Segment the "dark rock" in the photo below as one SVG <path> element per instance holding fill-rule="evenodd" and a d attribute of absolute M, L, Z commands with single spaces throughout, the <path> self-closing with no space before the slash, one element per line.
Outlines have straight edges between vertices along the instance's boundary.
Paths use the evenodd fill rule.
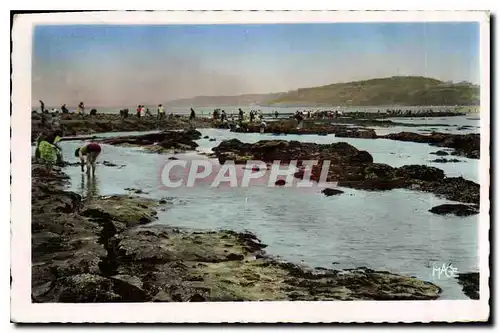
<path fill-rule="evenodd" d="M 457 159 L 453 159 L 439 158 L 440 159 L 435 159 L 430 161 L 430 162 L 437 163 L 454 163 L 461 162 L 461 161 Z"/>
<path fill-rule="evenodd" d="M 112 302 L 121 301 L 122 297 L 116 293 L 113 282 L 109 278 L 91 274 L 82 274 L 78 275 L 72 275 L 67 277 L 63 277 L 59 279 L 54 283 L 49 292 L 37 299 L 50 299 L 60 303 L 103 302 Z"/>
<path fill-rule="evenodd" d="M 299 169 L 295 174 L 296 178 L 302 179 L 305 171 L 302 164 L 303 160 L 315 160 L 319 163 L 311 168 L 311 180 L 316 181 L 320 179 L 324 162 L 329 164 L 326 182 L 337 182 L 338 186 L 367 190 L 379 191 L 403 188 L 426 191 L 441 195 L 448 199 L 461 202 L 474 203 L 479 200 L 479 189 L 474 182 L 469 183 L 446 178 L 444 172 L 437 168 L 424 165 L 407 165 L 397 169 L 385 164 L 373 163 L 373 158 L 368 152 L 359 150 L 344 142 L 329 144 L 302 143 L 297 141 L 265 140 L 254 143 L 243 143 L 236 139 L 222 141 L 218 146 L 213 149 L 221 164 L 228 160 L 232 160 L 236 163 L 245 163 L 249 160 L 259 160 L 268 163 L 277 160 L 284 164 L 296 159 Z"/>
<path fill-rule="evenodd" d="M 213 141 L 212 142 L 217 140 L 214 138 L 210 138 L 209 141 Z"/>
<path fill-rule="evenodd" d="M 136 194 L 148 194 L 148 192 L 145 192 L 141 189 L 129 188 L 125 188 L 126 191 L 134 192 Z"/>
<path fill-rule="evenodd" d="M 447 152 L 443 150 L 439 150 L 435 152 L 431 152 L 430 154 L 434 154 L 440 156 L 444 156 L 449 155 L 448 152 Z"/>
<path fill-rule="evenodd" d="M 452 214 L 456 215 L 457 216 L 468 216 L 472 215 L 477 214 L 480 212 L 477 208 L 470 205 L 458 204 L 441 204 L 443 205 L 436 206 L 430 209 L 429 211 L 435 214 L 443 215 Z"/>
<path fill-rule="evenodd" d="M 469 273 L 459 273 L 457 278 L 460 285 L 462 285 L 463 291 L 465 295 L 472 299 L 476 300 L 480 300 L 480 280 L 479 278 L 480 276 L 478 272 L 473 272 Z"/>
<path fill-rule="evenodd" d="M 440 169 L 423 165 L 406 165 L 401 167 L 396 170 L 396 176 L 404 178 L 414 179 L 426 181 L 438 181 L 444 179 L 444 172 Z"/>
<path fill-rule="evenodd" d="M 101 163 L 105 166 L 113 167 L 117 167 L 122 168 L 126 166 L 124 165 L 118 165 L 114 163 L 110 162 L 106 160 L 105 160 Z"/>
<path fill-rule="evenodd" d="M 276 181 L 275 184 L 275 185 L 280 186 L 284 186 L 286 183 L 286 181 L 282 179 L 280 179 Z"/>
<path fill-rule="evenodd" d="M 422 183 L 421 190 L 428 192 L 431 192 L 439 196 L 441 196 L 449 200 L 467 203 L 479 204 L 480 198 L 480 185 L 472 181 L 459 177 L 448 177 L 438 181 Z"/>
<path fill-rule="evenodd" d="M 195 130 L 186 130 L 184 131 L 167 131 L 135 136 L 123 136 L 119 137 L 102 139 L 101 142 L 113 145 L 122 145 L 124 144 L 142 146 L 157 146 L 166 149 L 175 149 L 177 148 L 187 150 L 195 149 L 199 145 L 193 141 L 201 138 L 201 133 Z M 157 149 L 156 151 L 160 152 L 162 151 Z"/>
<path fill-rule="evenodd" d="M 370 129 L 361 130 L 355 129 L 346 129 L 344 130 L 336 131 L 335 136 L 338 137 L 361 138 L 372 139 L 374 139 L 378 137 L 375 131 L 376 130 Z"/>
<path fill-rule="evenodd" d="M 396 169 L 386 164 L 374 163 L 373 163 L 364 168 L 365 179 L 390 179 L 394 178 Z"/>
<path fill-rule="evenodd" d="M 321 192 L 327 196 L 339 195 L 345 192 L 342 192 L 344 191 L 328 188 L 326 188 L 321 191 Z"/>
<path fill-rule="evenodd" d="M 227 255 L 226 260 L 231 261 L 240 261 L 244 259 L 244 256 L 240 254 L 230 253 L 231 254 Z"/>
<path fill-rule="evenodd" d="M 190 298 L 189 298 L 188 302 L 205 302 L 206 300 L 207 299 L 199 294 L 195 294 Z"/>

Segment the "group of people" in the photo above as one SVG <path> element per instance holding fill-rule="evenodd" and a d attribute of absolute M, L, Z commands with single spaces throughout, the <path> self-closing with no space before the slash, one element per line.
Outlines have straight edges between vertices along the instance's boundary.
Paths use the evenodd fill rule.
<path fill-rule="evenodd" d="M 78 105 L 76 110 L 77 114 L 84 115 L 85 115 L 85 106 L 83 101 L 81 101 Z M 50 112 L 45 107 L 45 103 L 41 100 L 39 100 L 41 112 L 43 114 Z M 68 114 L 69 112 L 68 107 L 67 109 L 66 104 L 63 104 L 60 108 L 62 113 L 64 114 Z M 52 111 L 53 113 L 57 113 L 60 111 L 54 108 Z M 91 115 L 96 113 L 96 109 L 92 109 L 91 111 Z"/>
<path fill-rule="evenodd" d="M 297 110 L 294 116 L 292 117 L 297 118 L 297 114 L 300 114 L 303 119 L 327 119 L 331 120 L 337 118 L 342 115 L 342 112 L 338 110 L 318 110 L 314 111 L 308 110 Z"/>
<path fill-rule="evenodd" d="M 294 117 L 297 121 L 297 128 L 299 129 L 303 128 L 303 126 L 304 116 L 302 112 L 298 111 L 297 110 L 294 116 Z M 309 117 L 310 119 L 310 115 L 309 113 Z"/>
<path fill-rule="evenodd" d="M 63 163 L 62 147 L 59 144 L 63 134 L 62 127 L 60 123 L 60 117 L 59 110 L 55 110 L 51 113 L 45 109 L 44 101 L 39 100 L 42 113 L 41 122 L 41 131 L 36 139 L 35 156 L 35 162 L 41 163 L 50 167 L 54 165 Z M 75 149 L 75 158 L 78 156 L 82 172 L 85 172 L 85 164 L 87 175 L 92 171 L 92 175 L 95 175 L 96 161 L 101 152 L 101 148 L 98 143 L 92 142 Z M 85 115 L 85 107 L 83 102 L 80 102 L 77 109 L 78 114 Z M 65 103 L 61 107 L 61 112 L 65 114 L 69 113 Z M 96 110 L 92 109 L 90 115 L 96 114 Z"/>
<path fill-rule="evenodd" d="M 36 138 L 35 161 L 46 165 L 50 167 L 57 164 L 61 164 L 63 162 L 62 153 L 62 149 L 59 144 L 62 136 L 62 131 L 58 130 L 47 135 L 41 134 Z M 75 157 L 79 158 L 82 173 L 85 171 L 85 164 L 86 166 L 86 172 L 89 176 L 91 171 L 93 176 L 95 175 L 97 157 L 101 154 L 101 147 L 98 143 L 92 142 L 77 148 L 74 153 Z"/>
<path fill-rule="evenodd" d="M 138 104 L 136 111 L 136 114 L 137 118 L 145 117 L 145 116 L 149 117 L 153 116 L 149 109 L 144 107 L 146 106 Z M 165 109 L 162 104 L 158 104 L 157 109 L 157 119 L 164 119 L 165 117 Z M 120 110 L 120 113 L 124 118 L 128 117 L 128 109 L 122 109 L 124 110 Z"/>
<path fill-rule="evenodd" d="M 406 115 L 411 116 L 413 112 L 413 114 L 432 114 L 435 112 L 434 109 L 430 108 L 428 109 L 420 109 L 414 110 L 406 109 L 408 110 L 396 109 L 388 109 L 387 108 L 386 113 L 390 115 Z M 443 110 L 440 112 L 445 112 L 448 110 Z M 380 113 L 380 110 L 377 112 Z"/>
<path fill-rule="evenodd" d="M 214 109 L 213 113 L 212 114 L 212 119 L 216 121 L 220 121 L 219 120 L 222 122 L 228 121 L 228 118 L 226 113 L 225 110 L 218 109 Z"/>
<path fill-rule="evenodd" d="M 255 118 L 259 118 L 259 121 L 263 121 L 264 116 L 261 110 L 257 111 L 256 110 L 252 110 L 248 113 L 244 112 L 240 107 L 238 110 L 238 120 L 241 122 L 253 122 L 257 119 Z"/>

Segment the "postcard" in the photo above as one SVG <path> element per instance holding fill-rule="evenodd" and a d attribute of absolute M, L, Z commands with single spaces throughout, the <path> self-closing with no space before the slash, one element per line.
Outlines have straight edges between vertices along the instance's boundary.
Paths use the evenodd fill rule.
<path fill-rule="evenodd" d="M 474 11 L 312 11 L 96 12 L 17 14 L 12 28 L 12 200 L 11 321 L 21 323 L 73 322 L 112 323 L 410 323 L 487 321 L 490 314 L 489 263 L 490 105 L 489 12 Z"/>

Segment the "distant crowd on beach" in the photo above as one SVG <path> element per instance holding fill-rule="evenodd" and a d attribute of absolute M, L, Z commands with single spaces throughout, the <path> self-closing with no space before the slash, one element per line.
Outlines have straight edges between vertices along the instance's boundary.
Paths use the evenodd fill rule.
<path fill-rule="evenodd" d="M 59 111 L 56 107 L 51 110 L 46 109 L 45 104 L 42 100 L 39 101 L 40 105 L 40 110 L 42 114 L 53 113 L 59 113 Z M 85 115 L 85 106 L 83 101 L 81 101 L 78 105 L 76 111 L 77 114 Z M 63 104 L 60 108 L 60 112 L 63 114 L 69 114 L 70 110 L 66 107 L 66 104 Z M 95 108 L 90 110 L 90 115 L 94 115 L 98 112 Z M 34 113 L 37 113 L 37 110 L 33 110 Z"/>
<path fill-rule="evenodd" d="M 343 110 L 339 107 L 334 109 L 308 109 L 296 110 L 295 113 L 286 112 L 281 115 L 287 118 L 296 119 L 298 124 L 297 127 L 301 128 L 304 120 L 308 119 L 321 120 L 333 120 L 346 115 L 353 118 L 362 117 L 368 114 L 378 114 L 387 116 L 401 116 L 405 117 L 420 116 L 432 116 L 438 114 L 447 114 L 455 112 L 460 108 L 456 106 L 454 110 L 449 108 L 437 107 L 437 111 L 434 107 L 405 109 L 399 108 L 390 108 L 366 111 L 362 110 Z M 264 118 L 269 120 L 273 119 L 278 119 L 280 115 L 277 110 L 268 111 L 265 115 L 260 109 L 256 110 L 244 111 L 240 108 L 234 114 L 216 107 L 208 116 L 217 125 L 229 128 L 246 126 L 244 124 L 259 122 L 261 127 L 265 129 L 266 125 Z M 42 125 L 52 125 L 52 127 L 59 127 L 60 119 L 60 114 L 74 114 L 79 115 L 83 118 L 90 117 L 97 115 L 97 109 L 92 108 L 87 116 L 85 105 L 83 101 L 79 103 L 75 111 L 71 112 L 64 103 L 59 109 L 46 110 L 44 101 L 40 100 L 41 119 Z M 150 108 L 142 104 L 138 104 L 136 109 L 135 116 L 136 119 L 152 119 L 163 120 L 182 116 L 171 113 L 167 117 L 165 107 L 160 103 L 156 107 Z M 132 116 L 128 108 L 118 110 L 120 118 L 123 120 Z M 199 116 L 193 108 L 190 108 L 189 119 L 192 122 Z M 202 112 L 201 118 L 207 119 L 207 114 Z M 32 113 L 38 113 L 35 109 Z"/>
<path fill-rule="evenodd" d="M 46 109 L 45 104 L 42 100 L 39 100 L 41 113 L 40 118 L 42 125 L 43 126 L 60 127 L 61 114 L 70 114 L 69 110 L 64 103 L 60 108 L 60 110 L 55 108 L 51 110 Z M 83 117 L 86 115 L 85 110 L 85 105 L 82 100 L 78 105 L 76 110 L 76 114 L 80 115 Z M 90 116 L 93 116 L 97 114 L 97 109 L 91 109 L 89 113 Z M 34 114 L 38 114 L 37 110 L 33 110 L 32 113 Z"/>

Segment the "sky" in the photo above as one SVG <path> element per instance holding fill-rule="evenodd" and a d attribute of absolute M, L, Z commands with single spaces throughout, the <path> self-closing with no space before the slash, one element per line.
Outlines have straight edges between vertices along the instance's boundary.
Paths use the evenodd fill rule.
<path fill-rule="evenodd" d="M 479 23 L 444 23 L 354 23 L 235 25 L 130 25 L 126 26 L 108 25 L 39 25 L 34 28 L 32 60 L 32 102 L 35 106 L 41 98 L 46 105 L 59 106 L 65 103 L 69 106 L 75 106 L 82 100 L 89 106 L 121 106 L 164 103 L 170 100 L 202 96 L 281 92 L 301 88 L 380 77 L 403 75 L 427 76 L 445 81 L 467 81 L 479 84 Z"/>

